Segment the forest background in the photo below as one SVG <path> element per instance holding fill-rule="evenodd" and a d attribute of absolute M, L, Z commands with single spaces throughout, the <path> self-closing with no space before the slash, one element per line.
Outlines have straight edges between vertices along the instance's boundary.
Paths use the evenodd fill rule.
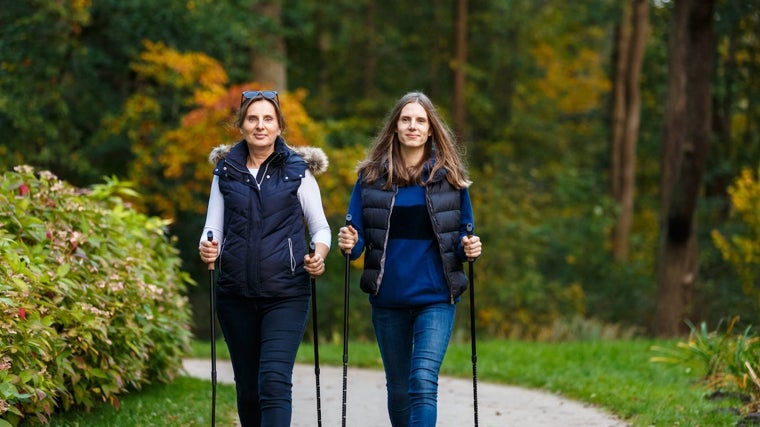
<path fill-rule="evenodd" d="M 328 172 L 319 178 L 325 209 L 334 232 L 342 223 L 355 174 L 355 168 L 389 109 L 406 91 L 423 90 L 436 103 L 465 146 L 471 174 L 477 233 L 484 240 L 484 255 L 475 263 L 479 336 L 548 340 L 583 334 L 676 336 L 688 331 L 687 322 L 715 324 L 736 314 L 748 325 L 760 321 L 760 102 L 760 39 L 760 0 L 602 0 L 386 1 L 368 0 L 300 1 L 203 0 L 26 0 L 6 3 L 0 13 L 0 163 L 6 171 L 21 163 L 48 170 L 77 186 L 87 187 L 107 179 L 132 186 L 143 196 L 130 201 L 141 212 L 173 220 L 168 232 L 175 236 L 186 268 L 200 285 L 187 290 L 194 308 L 194 331 L 199 338 L 209 336 L 207 273 L 197 254 L 212 174 L 207 157 L 214 146 L 237 141 L 231 123 L 243 89 L 278 89 L 288 127 L 285 137 L 290 144 L 323 147 L 331 162 Z M 319 322 L 324 339 L 340 341 L 343 312 L 343 258 L 333 249 L 326 274 L 318 280 Z M 366 298 L 353 282 L 351 291 L 350 332 L 357 339 L 372 337 Z M 458 322 L 457 338 L 466 333 L 466 321 Z M 357 262 L 352 277 L 357 280 L 361 262 Z"/>

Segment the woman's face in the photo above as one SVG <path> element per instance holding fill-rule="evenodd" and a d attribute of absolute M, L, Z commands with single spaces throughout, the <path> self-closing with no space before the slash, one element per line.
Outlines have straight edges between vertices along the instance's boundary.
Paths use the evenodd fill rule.
<path fill-rule="evenodd" d="M 397 132 L 398 138 L 404 148 L 411 149 L 424 148 L 425 144 L 431 133 L 428 116 L 424 108 L 417 102 L 407 103 L 402 109 L 397 124 Z"/>
<path fill-rule="evenodd" d="M 256 147 L 264 147 L 273 146 L 277 137 L 281 132 L 275 107 L 268 101 L 263 99 L 254 101 L 250 104 L 247 110 L 246 115 L 242 123 L 242 133 L 249 146 Z"/>

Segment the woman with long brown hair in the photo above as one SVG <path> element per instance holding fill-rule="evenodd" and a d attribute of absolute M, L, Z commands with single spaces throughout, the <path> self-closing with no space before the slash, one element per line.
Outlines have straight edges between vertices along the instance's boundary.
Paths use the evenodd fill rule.
<path fill-rule="evenodd" d="M 481 255 L 480 237 L 468 234 L 468 226 L 474 223 L 468 188 L 470 184 L 460 146 L 428 97 L 421 92 L 412 92 L 403 96 L 391 111 L 364 160 L 358 166 L 358 179 L 354 187 L 348 209 L 352 223 L 339 229 L 339 246 L 344 251 L 350 251 L 350 259 L 357 259 L 364 251 L 364 269 L 360 282 L 361 289 L 369 294 L 373 324 L 386 375 L 387 401 L 391 423 L 394 427 L 417 426 L 435 426 L 437 414 L 437 387 L 439 371 L 452 333 L 456 304 L 469 283 L 462 264 Z"/>

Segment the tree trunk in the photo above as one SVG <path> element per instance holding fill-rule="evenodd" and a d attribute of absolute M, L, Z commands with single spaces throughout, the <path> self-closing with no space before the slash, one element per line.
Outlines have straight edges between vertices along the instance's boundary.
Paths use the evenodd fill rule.
<path fill-rule="evenodd" d="M 287 90 L 287 76 L 285 62 L 287 56 L 285 40 L 281 30 L 282 24 L 281 20 L 282 0 L 272 0 L 259 3 L 257 1 L 252 7 L 252 12 L 270 19 L 276 31 L 268 34 L 261 40 L 265 43 L 262 48 L 251 53 L 251 79 L 265 87 L 280 91 Z"/>
<path fill-rule="evenodd" d="M 331 111 L 330 84 L 329 68 L 327 65 L 330 61 L 332 46 L 332 41 L 329 29 L 328 18 L 323 8 L 318 8 L 315 12 L 315 20 L 319 63 L 317 65 L 318 81 L 315 93 L 319 107 L 320 114 L 329 115 Z"/>
<path fill-rule="evenodd" d="M 631 0 L 624 4 L 623 18 L 618 34 L 616 70 L 614 93 L 611 159 L 611 180 L 613 197 L 620 207 L 620 214 L 613 235 L 612 248 L 613 256 L 620 261 L 627 261 L 630 252 L 629 238 L 632 225 L 635 195 L 636 151 L 640 121 L 640 77 L 647 37 L 649 16 L 649 6 L 647 0 Z"/>
<path fill-rule="evenodd" d="M 617 30 L 615 50 L 615 73 L 613 81 L 613 95 L 611 137 L 611 164 L 610 177 L 611 193 L 614 200 L 619 204 L 621 191 L 622 179 L 621 164 L 626 112 L 626 77 L 627 59 L 629 58 L 632 8 L 630 2 L 623 2 L 622 7 L 622 18 Z M 614 239 L 617 235 L 616 231 L 613 235 L 613 252 L 617 253 L 617 243 Z"/>
<path fill-rule="evenodd" d="M 663 141 L 663 158 L 661 184 L 661 219 L 657 266 L 658 296 L 653 328 L 658 335 L 666 337 L 676 336 L 687 331 L 684 322 L 689 316 L 698 273 L 695 211 L 701 187 L 709 139 L 711 134 L 711 89 L 710 84 L 714 38 L 712 31 L 712 18 L 715 0 L 676 0 L 673 15 L 670 51 L 668 90 Z"/>
<path fill-rule="evenodd" d="M 466 133 L 465 124 L 466 119 L 465 100 L 466 69 L 467 61 L 467 22 L 468 18 L 467 5 L 467 0 L 456 0 L 456 8 L 455 54 L 454 77 L 453 104 L 453 128 L 458 137 L 463 138 Z"/>

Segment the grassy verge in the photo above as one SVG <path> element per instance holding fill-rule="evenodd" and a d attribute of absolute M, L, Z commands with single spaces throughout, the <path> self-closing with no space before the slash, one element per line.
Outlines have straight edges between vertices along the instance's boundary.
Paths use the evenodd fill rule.
<path fill-rule="evenodd" d="M 736 401 L 712 401 L 705 398 L 705 390 L 696 382 L 700 374 L 686 371 L 684 367 L 648 362 L 654 354 L 649 348 L 654 345 L 670 347 L 676 342 L 652 341 L 607 341 L 556 343 L 501 341 L 478 342 L 478 377 L 481 382 L 504 383 L 542 389 L 597 406 L 615 414 L 634 426 L 736 426 L 739 417 L 730 410 L 738 405 Z M 124 397 L 119 411 L 105 404 L 88 414 L 75 413 L 54 417 L 52 426 L 94 427 L 132 425 L 200 426 L 209 424 L 211 382 L 184 378 L 170 385 L 157 385 Z M 470 377 L 472 373 L 469 343 L 453 343 L 441 368 L 444 375 Z M 351 342 L 349 348 L 349 367 L 381 368 L 380 358 L 375 344 Z M 217 415 L 218 425 L 227 425 L 234 414 L 234 387 L 227 385 L 218 385 Z M 342 344 L 320 344 L 320 364 L 342 366 Z M 194 342 L 191 357 L 209 358 L 211 345 L 201 342 Z M 313 363 L 313 346 L 304 342 L 299 352 L 298 362 Z M 217 357 L 222 360 L 228 357 L 226 346 L 221 341 L 217 346 Z"/>
<path fill-rule="evenodd" d="M 180 377 L 172 384 L 156 384 L 139 391 L 123 396 L 118 409 L 108 404 L 98 405 L 88 413 L 81 411 L 72 411 L 54 416 L 49 425 L 57 427 L 174 426 L 209 426 L 211 416 L 211 397 L 212 391 L 210 382 L 186 377 Z M 216 421 L 218 426 L 233 426 L 235 414 L 235 391 L 232 385 L 218 384 L 217 389 Z"/>

